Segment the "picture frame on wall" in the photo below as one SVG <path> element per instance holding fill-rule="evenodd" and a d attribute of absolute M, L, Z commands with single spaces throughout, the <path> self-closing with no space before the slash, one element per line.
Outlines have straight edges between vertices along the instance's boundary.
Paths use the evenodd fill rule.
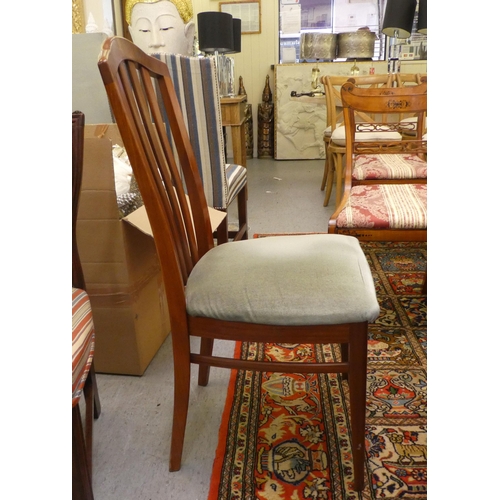
<path fill-rule="evenodd" d="M 241 34 L 256 34 L 261 33 L 261 9 L 260 0 L 253 1 L 227 2 L 219 2 L 219 11 L 231 14 L 234 18 L 241 19 Z"/>

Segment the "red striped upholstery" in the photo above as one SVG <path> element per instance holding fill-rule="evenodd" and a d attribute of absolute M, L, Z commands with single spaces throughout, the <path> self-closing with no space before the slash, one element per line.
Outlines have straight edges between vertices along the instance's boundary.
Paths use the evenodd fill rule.
<path fill-rule="evenodd" d="M 94 337 L 95 339 L 94 327 L 90 302 L 88 295 L 83 289 L 72 288 L 72 406 L 74 407 L 78 402 L 90 369 L 94 353 Z"/>
<path fill-rule="evenodd" d="M 427 179 L 427 162 L 416 155 L 412 154 L 388 154 L 364 155 L 365 154 L 356 156 L 353 167 L 352 176 L 353 180 L 402 179 Z"/>
<path fill-rule="evenodd" d="M 348 202 L 339 215 L 336 224 L 338 228 L 362 228 L 385 229 L 427 229 L 427 184 L 385 184 L 383 185 L 362 185 L 352 187 Z"/>

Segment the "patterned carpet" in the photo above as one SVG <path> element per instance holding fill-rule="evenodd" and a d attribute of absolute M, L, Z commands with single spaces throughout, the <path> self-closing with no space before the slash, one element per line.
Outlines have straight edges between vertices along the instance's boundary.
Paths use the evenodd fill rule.
<path fill-rule="evenodd" d="M 329 499 L 334 500 L 412 499 L 422 500 L 427 498 L 426 393 L 426 296 L 421 293 L 426 266 L 426 243 L 362 243 L 373 273 L 381 310 L 379 318 L 369 329 L 365 488 L 362 493 L 354 492 L 351 487 L 353 477 L 350 441 L 349 394 L 347 383 L 336 375 L 310 375 L 237 372 L 232 373 L 208 500 L 264 499 L 271 500 Z M 267 358 L 309 361 L 313 359 L 341 358 L 338 345 L 323 346 L 272 344 L 244 344 L 238 346 L 236 355 L 245 358 Z"/>

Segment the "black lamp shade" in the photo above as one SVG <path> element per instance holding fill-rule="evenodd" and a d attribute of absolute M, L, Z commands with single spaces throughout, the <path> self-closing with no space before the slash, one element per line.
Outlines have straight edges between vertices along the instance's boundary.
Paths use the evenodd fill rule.
<path fill-rule="evenodd" d="M 235 18 L 233 18 L 233 50 L 226 52 L 227 53 L 240 53 L 241 51 L 241 19 Z"/>
<path fill-rule="evenodd" d="M 197 18 L 199 47 L 201 51 L 209 53 L 216 53 L 214 52 L 225 53 L 234 50 L 233 29 L 233 18 L 231 14 L 221 12 L 209 11 L 198 13 Z"/>
<path fill-rule="evenodd" d="M 427 0 L 419 0 L 418 15 L 418 19 L 417 30 L 418 32 L 423 34 L 427 34 Z"/>
<path fill-rule="evenodd" d="M 411 35 L 414 17 L 416 9 L 417 0 L 387 0 L 383 24 L 382 33 L 394 38 L 396 30 L 398 33 L 398 38 L 409 38 Z"/>

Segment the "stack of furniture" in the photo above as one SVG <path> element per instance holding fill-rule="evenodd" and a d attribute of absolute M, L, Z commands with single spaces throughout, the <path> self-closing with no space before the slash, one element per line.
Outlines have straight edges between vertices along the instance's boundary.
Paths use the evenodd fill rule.
<path fill-rule="evenodd" d="M 342 85 L 341 94 L 346 130 L 346 164 L 343 196 L 329 223 L 329 232 L 336 234 L 349 234 L 361 240 L 400 241 L 427 241 L 427 141 L 423 136 L 425 116 L 427 109 L 427 83 L 410 86 L 385 89 L 366 89 L 358 87 L 353 81 Z M 363 136 L 382 131 L 401 132 L 406 126 L 414 131 L 414 136 L 395 141 L 365 141 Z M 355 115 L 360 112 L 394 116 L 398 119 L 379 122 L 358 123 Z M 415 121 L 405 125 L 398 118 L 401 112 L 414 114 Z"/>
<path fill-rule="evenodd" d="M 418 74 L 406 74 L 398 75 L 386 74 L 348 78 L 350 77 L 328 76 L 323 77 L 322 81 L 324 85 L 327 104 L 327 126 L 324 137 L 326 152 L 325 169 L 321 186 L 325 190 L 324 206 L 328 206 L 334 182 L 336 186 L 335 208 L 338 208 L 342 195 L 345 170 L 344 157 L 346 150 L 346 135 L 340 91 L 340 87 L 349 80 L 360 87 L 373 88 L 400 87 L 418 84 L 426 78 Z M 356 121 L 369 122 L 379 122 L 383 123 L 391 120 L 412 123 L 412 127 L 404 127 L 392 130 L 375 130 L 369 134 L 365 132 L 363 141 L 387 141 L 400 140 L 408 133 L 414 135 L 416 118 L 410 113 L 367 113 L 360 110 L 355 110 Z M 412 178 L 420 178 L 421 172 L 417 175 L 413 172 L 408 175 Z M 401 176 L 401 169 L 394 175 Z"/>

